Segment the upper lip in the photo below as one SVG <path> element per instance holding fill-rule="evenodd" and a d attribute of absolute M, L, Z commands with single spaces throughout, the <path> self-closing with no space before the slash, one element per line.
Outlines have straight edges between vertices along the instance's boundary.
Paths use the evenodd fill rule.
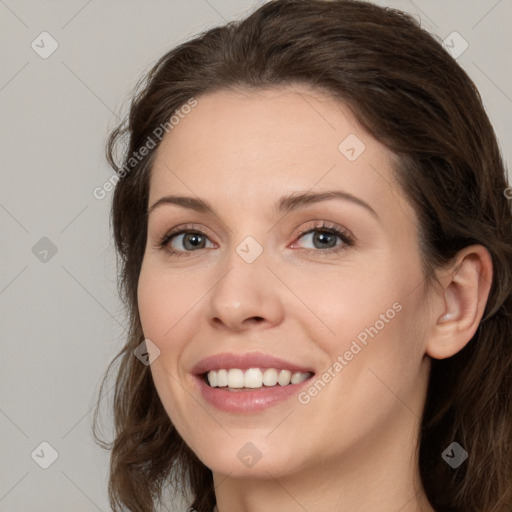
<path fill-rule="evenodd" d="M 309 367 L 287 361 L 286 360 L 262 353 L 245 353 L 241 354 L 231 353 L 221 353 L 203 359 L 192 368 L 191 373 L 198 375 L 206 373 L 212 370 L 235 368 L 245 370 L 251 368 L 266 368 L 285 369 L 293 372 L 314 373 L 314 371 Z"/>

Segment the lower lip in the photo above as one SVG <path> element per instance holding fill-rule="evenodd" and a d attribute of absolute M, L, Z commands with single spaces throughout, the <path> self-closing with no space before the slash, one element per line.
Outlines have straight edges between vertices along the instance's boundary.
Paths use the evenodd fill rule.
<path fill-rule="evenodd" d="M 243 414 L 260 412 L 285 401 L 297 395 L 303 387 L 309 386 L 313 376 L 298 384 L 291 384 L 284 386 L 277 385 L 272 387 L 264 387 L 252 390 L 232 391 L 225 387 L 219 388 L 217 387 L 213 388 L 206 384 L 202 376 L 196 376 L 197 381 L 202 395 L 205 400 L 220 410 L 231 413 L 238 413 Z"/>

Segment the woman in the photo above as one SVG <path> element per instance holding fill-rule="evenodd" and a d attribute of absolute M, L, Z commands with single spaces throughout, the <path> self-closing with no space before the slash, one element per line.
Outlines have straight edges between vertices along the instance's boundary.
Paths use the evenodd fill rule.
<path fill-rule="evenodd" d="M 218 512 L 274 510 L 343 511 L 510 511 L 512 496 L 510 443 L 512 419 L 512 219 L 505 171 L 493 130 L 474 84 L 441 45 L 406 14 L 357 1 L 274 0 L 240 21 L 214 28 L 170 51 L 155 65 L 133 101 L 127 125 L 118 126 L 109 139 L 108 159 L 119 175 L 112 208 L 114 234 L 121 265 L 121 286 L 131 319 L 128 341 L 119 355 L 114 410 L 116 433 L 112 448 L 109 492 L 113 510 L 152 511 L 166 488 L 188 496 L 193 510 Z M 130 140 L 120 163 L 114 157 L 117 143 L 126 133 Z"/>

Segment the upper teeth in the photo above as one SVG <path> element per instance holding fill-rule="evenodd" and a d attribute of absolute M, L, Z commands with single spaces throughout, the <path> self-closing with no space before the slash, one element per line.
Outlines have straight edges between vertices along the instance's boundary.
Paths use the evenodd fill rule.
<path fill-rule="evenodd" d="M 208 372 L 207 376 L 211 387 L 248 388 L 260 388 L 264 385 L 269 386 L 295 384 L 302 382 L 312 374 L 300 372 L 292 372 L 288 370 L 280 370 L 272 368 L 265 369 L 255 368 L 244 370 L 232 368 L 228 370 L 226 369 L 212 370 Z"/>

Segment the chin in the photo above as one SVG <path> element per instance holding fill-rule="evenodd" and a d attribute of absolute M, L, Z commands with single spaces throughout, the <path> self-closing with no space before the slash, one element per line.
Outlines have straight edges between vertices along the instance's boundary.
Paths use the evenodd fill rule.
<path fill-rule="evenodd" d="M 268 432 L 259 436 L 235 436 L 224 442 L 215 444 L 216 448 L 206 447 L 194 451 L 203 463 L 215 473 L 228 475 L 232 478 L 245 478 L 270 479 L 290 472 L 293 455 L 293 450 L 281 444 L 271 445 L 264 439 Z"/>

